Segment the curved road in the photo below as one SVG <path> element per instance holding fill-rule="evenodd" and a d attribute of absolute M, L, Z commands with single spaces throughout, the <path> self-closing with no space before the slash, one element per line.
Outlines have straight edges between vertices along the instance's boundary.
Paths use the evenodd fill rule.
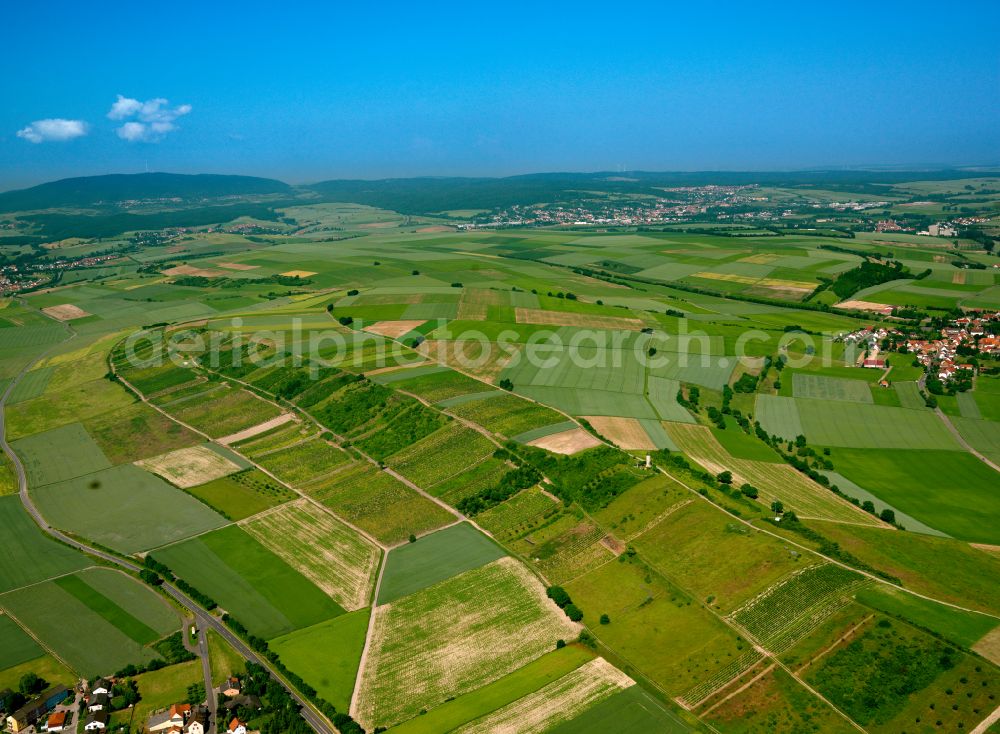
<path fill-rule="evenodd" d="M 282 685 L 302 708 L 301 713 L 304 720 L 319 734 L 340 734 L 330 721 L 317 710 L 276 672 L 270 662 L 251 649 L 220 620 L 209 613 L 176 587 L 164 580 L 162 587 L 168 595 L 190 613 L 201 632 L 199 644 L 203 644 L 205 630 L 212 629 L 229 643 L 244 658 L 262 666 Z M 138 573 L 144 568 L 136 563 L 78 541 L 48 524 L 29 494 L 26 473 L 22 463 L 6 439 L 5 409 L 9 396 L 24 374 L 43 357 L 45 354 L 27 363 L 8 385 L 0 399 L 0 448 L 9 458 L 13 466 L 18 483 L 20 499 L 25 509 L 43 532 L 69 546 L 84 553 L 115 565 L 132 573 Z"/>

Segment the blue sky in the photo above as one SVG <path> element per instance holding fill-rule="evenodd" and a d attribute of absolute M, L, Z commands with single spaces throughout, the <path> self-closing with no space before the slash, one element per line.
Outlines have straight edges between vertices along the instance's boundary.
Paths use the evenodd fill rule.
<path fill-rule="evenodd" d="M 963 2 L 957 7 L 922 2 L 756 3 L 393 3 L 274 2 L 66 3 L 55 1 L 41 4 L 13 3 L 5 9 L 3 42 L 0 51 L 0 189 L 71 175 L 150 170 L 245 173 L 305 182 L 328 178 L 427 175 L 497 175 L 556 170 L 624 170 L 791 169 L 817 166 L 1000 163 L 1000 2 Z"/>

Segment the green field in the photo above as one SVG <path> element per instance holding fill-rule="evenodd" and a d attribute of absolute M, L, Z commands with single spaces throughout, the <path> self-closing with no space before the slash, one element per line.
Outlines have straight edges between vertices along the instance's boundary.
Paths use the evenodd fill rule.
<path fill-rule="evenodd" d="M 838 471 L 869 491 L 924 523 L 954 537 L 982 543 L 1000 543 L 1000 499 L 995 491 L 997 484 L 996 473 L 970 454 L 947 451 L 883 451 L 852 449 L 833 449 L 832 458 Z M 976 507 L 975 514 L 970 514 L 969 507 Z"/>
<path fill-rule="evenodd" d="M 111 674 L 128 664 L 148 662 L 160 656 L 145 645 L 178 629 L 181 621 L 164 600 L 140 583 L 114 571 L 93 570 L 74 577 L 65 577 L 0 595 L 0 605 L 81 675 Z M 72 626 L 65 623 L 67 619 L 74 619 Z M 87 634 L 80 634 L 79 629 L 85 629 Z"/>
<path fill-rule="evenodd" d="M 410 534 L 418 534 L 447 524 L 455 519 L 454 515 L 416 492 L 389 474 L 365 462 L 359 462 L 336 473 L 329 479 L 307 487 L 306 492 L 345 519 L 369 533 L 382 543 L 393 544 L 406 540 Z"/>
<path fill-rule="evenodd" d="M 73 423 L 41 433 L 16 441 L 12 445 L 24 465 L 30 487 L 35 488 L 109 468 L 111 464 L 96 442 L 92 439 L 82 424 Z"/>
<path fill-rule="evenodd" d="M 837 649 L 808 671 L 805 679 L 860 724 L 873 731 L 897 732 L 921 712 L 945 723 L 951 732 L 980 723 L 982 711 L 1000 680 L 993 666 L 978 666 L 978 671 L 973 670 L 973 662 L 958 650 L 899 621 L 883 618 L 849 645 Z M 869 695 L 857 696 L 857 682 L 865 680 Z M 980 708 L 979 715 L 972 708 Z"/>
<path fill-rule="evenodd" d="M 7 430 L 9 438 L 19 438 L 46 431 L 102 414 L 124 408 L 134 403 L 134 397 L 120 387 L 102 378 L 58 388 L 50 381 L 46 393 L 39 397 L 7 407 Z"/>
<path fill-rule="evenodd" d="M 269 420 L 280 414 L 280 410 L 272 404 L 256 397 L 244 390 L 233 388 L 228 390 L 216 392 L 207 397 L 168 406 L 167 410 L 175 417 L 214 438 L 225 437 Z"/>
<path fill-rule="evenodd" d="M 661 734 L 682 734 L 695 730 L 692 726 L 686 723 L 676 714 L 665 708 L 663 704 L 639 686 L 634 686 L 596 704 L 571 720 L 550 730 L 550 734 L 601 734 L 615 730 L 638 732 L 657 732 Z"/>
<path fill-rule="evenodd" d="M 757 416 L 766 431 L 790 439 L 800 434 L 805 435 L 810 444 L 821 446 L 880 449 L 960 450 L 960 446 L 937 417 L 929 411 L 918 411 L 879 405 L 868 405 L 843 401 L 804 399 L 765 395 L 757 397 Z"/>
<path fill-rule="evenodd" d="M 0 556 L 0 593 L 32 584 L 86 567 L 90 562 L 85 556 L 44 535 L 27 513 L 17 496 L 0 497 L 0 527 L 4 528 L 4 551 Z"/>
<path fill-rule="evenodd" d="M 797 398 L 810 398 L 828 400 L 838 400 L 862 403 L 872 403 L 872 394 L 867 382 L 859 380 L 837 378 L 803 372 L 796 372 L 791 375 L 793 388 L 793 395 Z"/>
<path fill-rule="evenodd" d="M 297 496 L 293 491 L 281 485 L 259 470 L 252 469 L 189 488 L 186 491 L 206 504 L 228 519 L 237 521 L 257 514 L 289 500 Z"/>
<path fill-rule="evenodd" d="M 350 462 L 350 455 L 319 437 L 295 445 L 259 456 L 257 462 L 279 479 L 289 485 L 299 487 L 307 482 L 329 474 L 339 467 Z"/>
<path fill-rule="evenodd" d="M 962 541 L 908 532 L 887 533 L 880 529 L 818 521 L 816 528 L 824 536 L 873 566 L 901 578 L 906 588 L 961 606 L 1000 615 L 1000 592 L 993 580 L 1000 571 L 1000 557 Z"/>
<path fill-rule="evenodd" d="M 133 465 L 121 465 L 116 467 L 35 489 L 32 494 L 43 515 L 55 526 L 95 540 L 122 553 L 129 554 L 152 548 L 225 525 L 225 519 L 191 496 Z"/>
<path fill-rule="evenodd" d="M 893 616 L 900 617 L 913 624 L 943 637 L 956 644 L 968 649 L 1000 624 L 996 618 L 981 614 L 966 612 L 888 587 L 880 585 L 861 589 L 857 595 L 857 601 L 871 608 Z"/>
<path fill-rule="evenodd" d="M 380 585 L 377 604 L 385 604 L 443 581 L 454 576 L 489 563 L 506 555 L 503 549 L 468 523 L 460 523 L 420 538 L 417 542 L 395 548 L 388 554 Z"/>
<path fill-rule="evenodd" d="M 302 575 L 240 528 L 232 526 L 155 551 L 155 558 L 170 567 L 173 572 L 216 601 L 254 634 L 269 639 L 306 627 L 342 614 L 344 610 Z"/>
<path fill-rule="evenodd" d="M 712 680 L 749 651 L 749 645 L 739 639 L 736 633 L 700 606 L 697 600 L 655 574 L 645 570 L 641 563 L 616 563 L 604 565 L 565 585 L 574 602 L 584 612 L 584 620 L 602 643 L 641 673 L 673 696 L 680 696 L 704 681 Z M 603 625 L 597 623 L 602 613 L 609 616 L 611 624 Z"/>
<path fill-rule="evenodd" d="M 363 649 L 371 610 L 364 608 L 272 640 L 269 645 L 280 657 L 283 663 L 317 690 L 319 696 L 333 704 L 340 712 L 348 710 Z"/>
<path fill-rule="evenodd" d="M 422 488 L 427 489 L 458 474 L 467 468 L 485 459 L 493 453 L 496 447 L 480 433 L 464 426 L 452 423 L 388 458 L 386 463 L 405 477 Z"/>
<path fill-rule="evenodd" d="M 107 458 L 115 465 L 147 458 L 179 449 L 197 445 L 203 442 L 203 438 L 142 403 L 137 403 L 123 409 L 98 415 L 83 421 L 87 431 Z"/>
<path fill-rule="evenodd" d="M 713 598 L 713 606 L 722 611 L 730 611 L 769 586 L 787 573 L 813 563 L 811 559 L 793 551 L 777 540 L 730 520 L 726 515 L 702 502 L 695 502 L 682 507 L 636 538 L 633 543 L 653 567 L 699 599 Z"/>
<path fill-rule="evenodd" d="M 878 524 L 873 517 L 861 511 L 789 465 L 767 461 L 755 461 L 736 458 L 727 454 L 715 437 L 717 433 L 702 426 L 667 424 L 668 431 L 675 442 L 688 456 L 715 475 L 724 469 L 732 472 L 734 486 L 750 483 L 760 491 L 759 501 L 766 506 L 776 499 L 804 518 L 824 519 L 863 524 Z M 755 440 L 745 435 L 746 441 Z M 771 451 L 772 457 L 778 457 Z"/>
<path fill-rule="evenodd" d="M 785 734 L 795 734 L 806 731 L 815 731 L 834 734 L 846 734 L 857 731 L 833 709 L 812 695 L 783 669 L 776 669 L 753 683 L 744 691 L 739 692 L 706 715 L 706 719 L 720 732 L 749 732 L 764 731 Z"/>
<path fill-rule="evenodd" d="M 2 615 L 0 619 L 0 670 L 11 668 L 40 657 L 45 653 L 34 639 L 30 636 L 8 616 Z"/>

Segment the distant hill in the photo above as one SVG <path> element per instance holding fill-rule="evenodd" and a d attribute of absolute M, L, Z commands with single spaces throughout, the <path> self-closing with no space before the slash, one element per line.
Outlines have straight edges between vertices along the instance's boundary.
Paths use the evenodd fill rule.
<path fill-rule="evenodd" d="M 37 210 L 65 207 L 91 207 L 100 203 L 109 204 L 126 200 L 170 198 L 178 197 L 185 200 L 211 199 L 228 196 L 276 194 L 293 194 L 292 187 L 278 180 L 246 176 L 206 174 L 189 175 L 166 173 L 143 173 L 139 174 L 117 174 L 63 179 L 24 189 L 0 193 L 0 212 Z"/>
<path fill-rule="evenodd" d="M 537 173 L 500 178 L 480 177 L 424 177 L 371 180 L 353 179 L 329 180 L 295 188 L 279 180 L 246 176 L 203 174 L 193 175 L 162 173 L 120 174 L 64 179 L 25 189 L 0 193 L 0 212 L 43 210 L 55 208 L 91 208 L 103 203 L 103 210 L 122 200 L 180 198 L 185 204 L 198 203 L 213 205 L 230 203 L 223 201 L 201 201 L 230 196 L 281 195 L 289 202 L 311 192 L 322 201 L 353 202 L 410 214 L 425 214 L 457 209 L 484 209 L 579 199 L 581 192 L 660 195 L 663 188 L 684 186 L 760 184 L 766 186 L 817 188 L 857 193 L 885 194 L 887 185 L 916 180 L 950 180 L 974 177 L 999 177 L 1000 173 L 995 169 L 857 170 L 825 170 L 782 172 L 705 171 L 701 172 L 645 172 Z"/>
<path fill-rule="evenodd" d="M 945 170 L 830 170 L 787 172 L 745 172 L 723 171 L 685 172 L 644 172 L 542 173 L 499 178 L 434 177 L 370 180 L 332 180 L 319 182 L 306 187 L 329 201 L 354 202 L 410 214 L 422 214 L 457 209 L 489 209 L 579 198 L 579 191 L 660 195 L 663 188 L 684 186 L 761 184 L 766 186 L 811 187 L 860 193 L 885 193 L 887 185 L 916 180 L 950 180 L 974 177 L 995 177 L 1000 175 L 995 169 L 988 171 L 949 169 Z"/>

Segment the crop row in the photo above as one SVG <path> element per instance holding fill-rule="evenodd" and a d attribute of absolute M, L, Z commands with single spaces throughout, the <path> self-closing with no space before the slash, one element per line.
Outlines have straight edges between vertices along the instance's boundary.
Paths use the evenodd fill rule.
<path fill-rule="evenodd" d="M 823 564 L 809 567 L 772 586 L 732 614 L 731 618 L 764 644 L 769 644 L 781 641 L 784 645 L 796 639 L 793 631 L 810 629 L 835 609 L 837 601 L 847 595 L 864 578 L 855 572 L 834 564 Z"/>

